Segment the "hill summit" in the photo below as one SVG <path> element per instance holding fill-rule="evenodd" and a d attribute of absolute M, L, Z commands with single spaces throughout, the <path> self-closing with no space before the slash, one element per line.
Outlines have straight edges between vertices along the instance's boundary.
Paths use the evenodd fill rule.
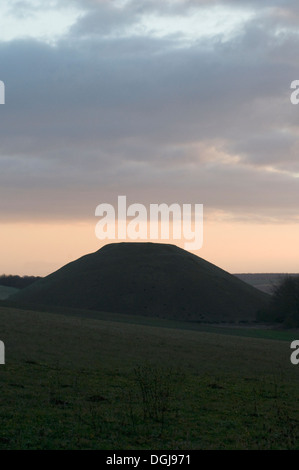
<path fill-rule="evenodd" d="M 66 265 L 60 269 L 10 297 L 14 302 L 32 304 L 66 307 L 149 316 L 189 321 L 216 322 L 234 322 L 255 320 L 257 310 L 263 307 L 267 301 L 268 296 L 225 271 L 199 257 L 173 245 L 153 243 L 114 243 L 106 245 L 94 253 L 86 255 Z"/>

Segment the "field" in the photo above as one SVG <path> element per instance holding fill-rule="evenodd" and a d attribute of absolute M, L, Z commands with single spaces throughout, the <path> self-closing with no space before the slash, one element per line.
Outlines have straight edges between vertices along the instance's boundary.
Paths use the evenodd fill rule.
<path fill-rule="evenodd" d="M 6 345 L 6 366 L 1 366 L 0 449 L 171 449 L 299 449 L 299 370 L 290 363 L 290 341 L 299 337 L 299 332 L 293 332 L 252 328 L 230 328 L 165 321 L 134 316 L 101 314 L 94 318 L 78 315 L 29 311 L 0 307 L 0 338 Z"/>
<path fill-rule="evenodd" d="M 275 286 L 279 285 L 286 276 L 298 276 L 298 274 L 276 273 L 255 273 L 257 274 L 250 273 L 246 274 L 235 274 L 235 276 L 244 281 L 266 293 L 272 294 Z"/>

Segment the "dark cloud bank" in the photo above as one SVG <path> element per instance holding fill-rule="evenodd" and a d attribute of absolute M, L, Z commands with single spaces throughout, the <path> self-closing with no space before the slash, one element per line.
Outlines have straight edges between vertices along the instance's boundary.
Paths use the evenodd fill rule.
<path fill-rule="evenodd" d="M 131 34 L 130 30 L 144 14 L 167 15 L 188 15 L 208 3 L 198 1 L 172 2 L 132 1 L 122 8 L 106 2 L 84 1 L 75 3 L 86 11 L 69 32 L 53 46 L 36 40 L 20 39 L 0 44 L 1 79 L 6 83 L 6 105 L 0 107 L 0 208 L 2 220 L 13 220 L 39 218 L 87 218 L 93 216 L 96 205 L 102 202 L 116 202 L 117 194 L 126 194 L 131 202 L 183 202 L 203 203 L 206 209 L 227 211 L 237 218 L 276 218 L 282 221 L 297 220 L 298 168 L 298 138 L 299 108 L 290 104 L 290 82 L 299 77 L 296 61 L 299 37 L 295 29 L 299 21 L 299 8 L 295 2 L 263 2 L 263 7 L 257 2 L 242 2 L 242 6 L 254 9 L 254 15 L 227 40 L 220 34 L 187 41 L 179 34 L 160 37 L 146 33 Z M 232 7 L 239 6 L 239 1 L 225 2 Z"/>

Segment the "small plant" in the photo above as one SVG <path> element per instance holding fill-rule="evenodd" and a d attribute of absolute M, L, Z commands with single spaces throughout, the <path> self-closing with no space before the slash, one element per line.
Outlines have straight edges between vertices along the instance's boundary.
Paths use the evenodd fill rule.
<path fill-rule="evenodd" d="M 164 425 L 166 413 L 168 413 L 174 409 L 173 407 L 175 398 L 175 393 L 178 380 L 178 374 L 171 369 L 159 367 L 159 366 L 147 364 L 148 365 L 140 365 L 134 369 L 134 377 L 140 393 L 143 415 L 144 420 L 151 419 L 157 422 L 161 423 L 162 429 Z"/>

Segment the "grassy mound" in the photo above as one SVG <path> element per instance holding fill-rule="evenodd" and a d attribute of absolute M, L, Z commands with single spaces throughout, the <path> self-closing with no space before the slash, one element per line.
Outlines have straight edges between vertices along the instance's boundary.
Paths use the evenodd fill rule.
<path fill-rule="evenodd" d="M 54 273 L 38 281 L 10 298 L 20 303 L 78 308 L 181 320 L 208 322 L 235 322 L 255 320 L 257 311 L 266 304 L 268 296 L 216 266 L 192 254 L 173 245 L 149 243 L 118 243 L 106 245 L 98 251 L 85 256 L 63 267 Z"/>

